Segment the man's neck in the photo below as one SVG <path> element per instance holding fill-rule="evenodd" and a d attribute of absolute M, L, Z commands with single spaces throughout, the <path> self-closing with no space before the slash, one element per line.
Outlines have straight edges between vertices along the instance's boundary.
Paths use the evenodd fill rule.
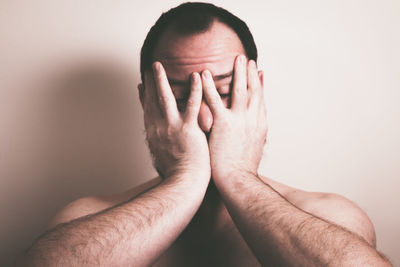
<path fill-rule="evenodd" d="M 212 180 L 211 180 L 206 192 L 204 199 L 199 209 L 186 229 L 191 232 L 210 234 L 216 233 L 220 228 L 224 226 L 229 219 L 229 215 L 222 200 L 217 188 Z"/>

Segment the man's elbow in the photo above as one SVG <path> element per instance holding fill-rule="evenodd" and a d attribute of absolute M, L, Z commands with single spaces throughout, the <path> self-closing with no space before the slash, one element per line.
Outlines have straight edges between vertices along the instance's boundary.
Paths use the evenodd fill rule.
<path fill-rule="evenodd" d="M 371 247 L 376 248 L 376 235 L 374 227 L 368 216 L 358 205 L 346 198 L 340 195 L 331 193 L 311 193 L 313 197 L 309 197 L 309 201 L 304 202 L 300 208 L 316 216 L 341 227 L 358 236 L 368 243 Z"/>
<path fill-rule="evenodd" d="M 393 267 L 392 263 L 382 254 L 377 251 L 374 251 L 375 253 L 372 252 L 366 255 L 355 258 L 354 257 L 346 262 L 342 264 L 339 265 L 341 266 L 347 266 L 351 267 L 355 266 L 370 267 Z"/>

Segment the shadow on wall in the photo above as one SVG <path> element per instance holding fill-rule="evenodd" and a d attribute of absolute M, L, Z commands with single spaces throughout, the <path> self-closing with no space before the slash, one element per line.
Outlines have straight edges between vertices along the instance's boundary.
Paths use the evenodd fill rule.
<path fill-rule="evenodd" d="M 1 233 L 3 244 L 1 249 L 7 261 L 29 245 L 44 229 L 47 222 L 64 206 L 71 201 L 80 197 L 90 195 L 107 194 L 125 190 L 151 177 L 149 157 L 144 142 L 142 114 L 137 94 L 137 73 L 127 66 L 112 60 L 88 61 L 71 64 L 63 64 L 53 68 L 36 84 L 30 86 L 23 114 L 23 122 L 19 123 L 14 132 L 14 144 L 8 147 L 13 151 L 19 151 L 9 162 L 7 169 L 11 193 L 7 198 L 7 210 L 9 215 Z M 26 147 L 21 151 L 20 146 Z"/>
<path fill-rule="evenodd" d="M 134 162 L 143 158 L 143 151 L 137 150 L 138 145 L 143 144 L 143 136 L 141 132 L 143 128 L 139 104 L 136 91 L 136 84 L 131 77 L 130 72 L 114 65 L 106 64 L 92 63 L 83 65 L 59 76 L 50 84 L 51 92 L 45 106 L 47 110 L 46 114 L 49 155 L 52 160 L 49 169 L 58 185 L 69 187 L 75 185 L 80 185 L 74 191 L 79 193 L 82 189 L 86 194 L 92 190 L 108 192 L 119 189 L 118 184 L 127 182 L 132 184 L 132 178 L 136 176 L 134 165 L 142 167 Z M 97 188 L 93 188 L 95 183 Z"/>

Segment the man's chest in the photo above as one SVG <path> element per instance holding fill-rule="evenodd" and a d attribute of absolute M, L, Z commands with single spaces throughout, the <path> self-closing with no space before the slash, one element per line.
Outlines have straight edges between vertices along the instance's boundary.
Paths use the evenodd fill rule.
<path fill-rule="evenodd" d="M 165 252 L 153 266 L 158 267 L 168 267 L 172 266 L 181 267 L 185 266 L 198 267 L 196 266 L 219 267 L 228 266 L 233 267 L 238 266 L 249 266 L 253 267 L 261 266 L 234 225 L 230 224 L 222 232 L 212 237 L 197 235 L 191 235 L 187 236 L 183 235 Z"/>

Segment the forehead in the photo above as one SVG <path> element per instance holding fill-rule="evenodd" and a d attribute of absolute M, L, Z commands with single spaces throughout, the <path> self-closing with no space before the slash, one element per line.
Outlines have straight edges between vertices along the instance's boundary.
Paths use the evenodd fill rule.
<path fill-rule="evenodd" d="M 154 50 L 154 58 L 162 63 L 166 70 L 168 77 L 177 80 L 187 80 L 189 76 L 192 72 L 200 72 L 206 69 L 210 70 L 214 75 L 224 74 L 232 71 L 234 61 L 237 55 L 245 53 L 244 47 L 236 33 L 229 27 L 222 22 L 214 21 L 210 27 L 206 32 L 183 36 L 170 30 L 164 32 Z"/>

